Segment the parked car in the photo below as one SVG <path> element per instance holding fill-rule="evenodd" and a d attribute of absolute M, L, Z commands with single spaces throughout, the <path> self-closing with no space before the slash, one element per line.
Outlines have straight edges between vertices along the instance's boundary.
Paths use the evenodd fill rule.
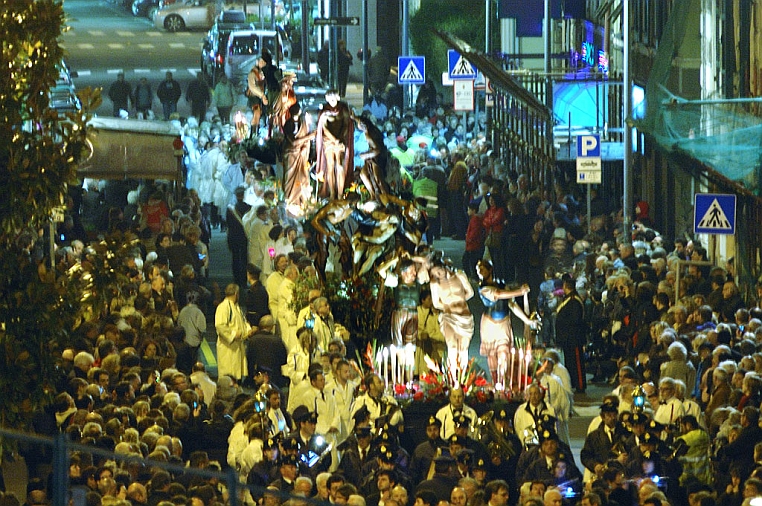
<path fill-rule="evenodd" d="M 243 11 L 231 10 L 222 12 L 203 40 L 200 62 L 200 69 L 214 87 L 219 76 L 224 70 L 224 64 L 228 39 L 231 32 L 238 30 L 251 28 L 251 25 L 246 23 Z"/>
<path fill-rule="evenodd" d="M 306 111 L 318 111 L 320 104 L 325 103 L 325 95 L 327 88 L 322 82 L 317 74 L 307 75 L 300 71 L 294 84 L 294 92 L 302 108 Z"/>
<path fill-rule="evenodd" d="M 60 112 L 72 112 L 81 110 L 81 102 L 77 96 L 73 78 L 79 77 L 77 72 L 71 72 L 63 59 L 57 66 L 59 72 L 59 76 L 54 86 L 49 89 L 49 107 Z"/>
<path fill-rule="evenodd" d="M 159 7 L 159 0 L 134 0 L 132 4 L 132 12 L 134 16 L 139 17 L 148 17 L 152 19 L 155 12 Z"/>
<path fill-rule="evenodd" d="M 264 49 L 268 50 L 278 62 L 283 61 L 285 57 L 284 52 L 286 39 L 284 37 L 286 33 L 281 30 L 237 30 L 230 33 L 227 44 L 226 55 L 224 61 L 224 71 L 228 78 L 235 83 L 243 82 L 252 66 L 256 64 Z M 290 42 L 287 50 L 290 55 Z"/>
<path fill-rule="evenodd" d="M 185 0 L 168 6 L 160 7 L 156 12 L 153 19 L 155 28 L 163 28 L 169 31 L 174 32 L 192 28 L 199 28 L 208 29 L 213 25 L 216 18 L 219 13 L 217 1 L 213 0 Z"/>

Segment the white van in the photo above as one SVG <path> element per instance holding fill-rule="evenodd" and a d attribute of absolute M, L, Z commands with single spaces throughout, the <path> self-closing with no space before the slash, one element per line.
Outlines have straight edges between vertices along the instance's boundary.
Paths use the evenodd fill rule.
<path fill-rule="evenodd" d="M 276 30 L 238 30 L 231 32 L 228 39 L 224 71 L 228 78 L 234 83 L 244 82 L 252 66 L 254 66 L 261 55 L 263 49 L 267 49 L 273 57 L 273 63 L 276 64 L 290 57 L 290 43 L 286 38 L 284 33 L 280 29 Z"/>

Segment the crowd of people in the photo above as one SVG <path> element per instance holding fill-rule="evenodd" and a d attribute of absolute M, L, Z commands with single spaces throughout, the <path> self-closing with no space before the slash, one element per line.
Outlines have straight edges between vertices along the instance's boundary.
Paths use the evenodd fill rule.
<path fill-rule="evenodd" d="M 731 260 L 720 268 L 690 264 L 708 260 L 707 251 L 697 242 L 680 237 L 669 240 L 650 227 L 647 202 L 638 202 L 635 230 L 623 230 L 622 215 L 600 197 L 592 198 L 592 222 L 585 224 L 577 193 L 560 178 L 552 189 L 534 188 L 529 178 L 499 158 L 482 135 L 481 117 L 449 113 L 430 96 L 416 114 L 352 112 L 354 153 L 386 147 L 389 157 L 384 177 L 357 174 L 370 196 L 336 187 L 310 224 L 291 214 L 273 177 L 286 171 L 251 159 L 242 150 L 230 161 L 221 122 L 202 117 L 186 131 L 197 173 L 189 170 L 189 191 L 178 201 L 161 184 L 88 181 L 83 192 L 72 192 L 67 218 L 58 231 L 58 267 L 67 268 L 95 253 L 87 246 L 94 233 L 120 231 L 141 239 L 122 267 L 125 278 L 106 315 L 81 324 L 61 356 L 54 404 L 34 418 L 33 430 L 44 435 L 66 434 L 71 441 L 130 457 L 124 461 L 81 450 L 72 453 L 69 477 L 71 492 L 90 506 L 180 505 L 209 506 L 230 501 L 230 494 L 247 503 L 299 505 L 310 499 L 356 506 L 461 506 L 637 504 L 741 505 L 762 494 L 759 409 L 762 398 L 762 355 L 757 351 L 762 315 L 757 300 L 742 300 Z M 330 270 L 346 279 L 378 268 L 394 288 L 393 335 L 380 338 L 446 356 L 454 369 L 468 360 L 469 343 L 476 329 L 467 301 L 477 292 L 484 305 L 480 348 L 495 388 L 523 401 L 489 405 L 487 419 L 465 403 L 465 391 L 452 383 L 447 401 L 406 449 L 399 439 L 409 421 L 377 372 L 362 374 L 348 330 L 334 321 L 322 279 L 328 267 L 320 251 L 330 243 Z M 593 422 L 578 460 L 571 453 L 568 426 L 575 393 L 585 393 L 589 372 L 595 381 L 618 383 Z M 514 387 L 512 314 L 537 331 L 535 346 L 545 348 L 525 392 Z M 46 504 L 51 452 L 35 447 L 22 450 L 29 470 L 28 505 Z M 210 273 L 209 241 L 214 228 L 226 230 L 235 282 L 219 289 Z M 231 490 L 219 480 L 165 471 L 163 462 L 203 469 L 233 470 L 243 488 Z M 460 271 L 425 248 L 444 235 L 466 241 Z M 212 321 L 217 344 L 217 378 L 211 378 L 197 358 L 205 337 L 212 337 Z M 44 252 L 33 233 L 19 241 L 41 262 Z M 407 255 L 373 246 L 403 244 L 412 243 Z M 341 236 L 350 238 L 350 259 L 341 260 Z M 425 372 L 424 360 L 416 360 L 416 375 Z M 16 497 L 7 492 L 1 500 L 11 506 Z M 371 171 L 362 157 L 354 165 Z"/>

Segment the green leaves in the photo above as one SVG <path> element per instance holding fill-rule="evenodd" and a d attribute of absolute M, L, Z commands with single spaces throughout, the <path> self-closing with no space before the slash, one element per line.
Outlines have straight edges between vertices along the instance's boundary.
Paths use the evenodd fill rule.
<path fill-rule="evenodd" d="M 461 0 L 422 0 L 419 10 L 410 18 L 410 36 L 415 55 L 426 55 L 427 71 L 427 76 L 438 76 L 447 71 L 447 53 L 448 47 L 432 30 L 437 29 L 447 31 L 467 42 L 476 48 L 483 48 L 485 24 L 483 2 L 472 3 Z M 436 83 L 439 79 L 433 77 L 432 81 Z"/>
<path fill-rule="evenodd" d="M 80 295 L 87 285 L 80 272 L 56 272 L 37 264 L 35 257 L 25 250 L 26 240 L 37 237 L 37 229 L 48 225 L 52 208 L 64 203 L 68 185 L 76 181 L 76 167 L 85 147 L 87 114 L 76 113 L 60 116 L 49 108 L 49 91 L 59 77 L 58 65 L 64 52 L 58 43 L 64 23 L 63 3 L 49 0 L 0 0 L 0 61 L 4 62 L 0 67 L 0 392 L 0 423 L 5 426 L 23 427 L 27 416 L 49 401 L 57 376 L 54 359 L 70 341 L 70 332 L 81 318 Z M 99 103 L 100 97 L 97 92 L 87 92 L 87 104 Z"/>

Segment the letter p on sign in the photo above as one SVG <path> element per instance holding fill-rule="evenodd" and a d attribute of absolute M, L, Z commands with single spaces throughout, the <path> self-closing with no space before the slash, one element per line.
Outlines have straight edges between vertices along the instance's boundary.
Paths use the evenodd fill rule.
<path fill-rule="evenodd" d="M 577 139 L 577 157 L 581 158 L 584 157 L 600 157 L 600 135 L 579 135 Z"/>

